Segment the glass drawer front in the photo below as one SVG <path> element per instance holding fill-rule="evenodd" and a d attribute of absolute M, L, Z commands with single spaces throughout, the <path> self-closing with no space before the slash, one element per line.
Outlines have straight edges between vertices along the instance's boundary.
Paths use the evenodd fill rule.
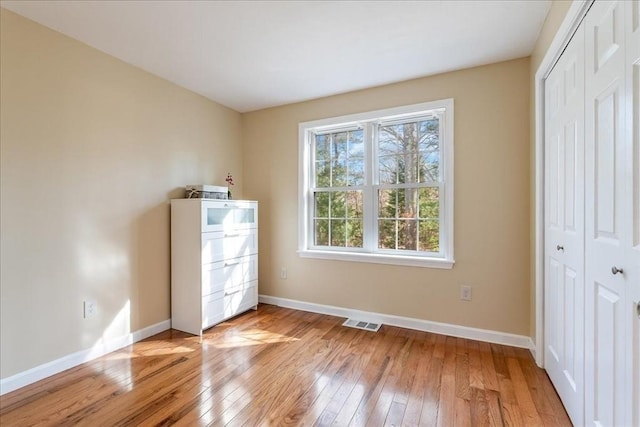
<path fill-rule="evenodd" d="M 230 208 L 207 208 L 206 223 L 208 226 L 212 226 L 228 224 L 233 224 L 233 213 L 234 209 Z"/>
<path fill-rule="evenodd" d="M 244 202 L 236 202 L 236 204 L 220 202 L 207 202 L 203 204 L 202 226 L 204 231 L 218 231 L 257 228 L 257 204 Z"/>
<path fill-rule="evenodd" d="M 234 223 L 240 225 L 244 225 L 248 224 L 250 225 L 255 223 L 255 209 L 251 208 L 235 208 L 234 211 Z"/>

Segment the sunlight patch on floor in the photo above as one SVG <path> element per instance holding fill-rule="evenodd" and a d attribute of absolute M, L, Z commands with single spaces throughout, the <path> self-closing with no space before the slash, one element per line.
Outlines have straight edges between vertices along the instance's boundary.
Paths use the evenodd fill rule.
<path fill-rule="evenodd" d="M 212 340 L 205 339 L 206 342 L 216 348 L 230 348 L 252 346 L 266 344 L 285 343 L 299 341 L 299 339 L 276 333 L 258 329 L 252 329 L 230 336 L 222 336 L 216 337 Z"/>

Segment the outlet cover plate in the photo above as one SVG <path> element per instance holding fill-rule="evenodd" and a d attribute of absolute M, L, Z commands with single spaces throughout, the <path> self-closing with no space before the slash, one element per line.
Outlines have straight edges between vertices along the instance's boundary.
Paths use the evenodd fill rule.
<path fill-rule="evenodd" d="M 84 301 L 84 318 L 89 318 L 94 316 L 96 312 L 96 302 L 94 301 Z"/>
<path fill-rule="evenodd" d="M 460 299 L 464 301 L 471 301 L 472 299 L 472 290 L 471 286 L 464 285 L 460 287 Z"/>

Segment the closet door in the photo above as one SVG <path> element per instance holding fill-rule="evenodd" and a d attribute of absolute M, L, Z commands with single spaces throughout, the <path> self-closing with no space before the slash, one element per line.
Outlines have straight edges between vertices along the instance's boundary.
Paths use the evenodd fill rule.
<path fill-rule="evenodd" d="M 545 82 L 546 116 L 545 151 L 545 320 L 545 366 L 574 424 L 579 425 L 583 424 L 584 378 L 584 292 L 584 69 L 584 28 L 580 27 Z"/>
<path fill-rule="evenodd" d="M 634 217 L 628 175 L 633 158 L 626 128 L 627 92 L 625 74 L 625 20 L 627 1 L 595 2 L 585 19 L 586 31 L 586 123 L 585 252 L 585 275 L 586 309 L 585 315 L 586 395 L 586 425 L 615 426 L 629 425 L 629 405 L 627 360 L 630 305 L 626 295 L 630 286 L 632 267 L 629 263 L 628 252 L 631 246 L 631 223 Z"/>
<path fill-rule="evenodd" d="M 626 4 L 627 10 L 625 14 L 626 35 L 625 39 L 627 55 L 626 63 L 627 105 L 627 122 L 626 131 L 629 146 L 626 150 L 629 154 L 626 166 L 631 168 L 627 176 L 627 185 L 631 192 L 630 220 L 629 227 L 627 258 L 625 262 L 629 270 L 627 280 L 628 305 L 624 315 L 629 318 L 627 322 L 630 326 L 627 341 L 628 346 L 627 357 L 627 372 L 632 373 L 626 377 L 628 381 L 627 390 L 630 398 L 626 406 L 632 409 L 631 418 L 628 424 L 636 427 L 640 426 L 640 1 L 635 0 Z"/>

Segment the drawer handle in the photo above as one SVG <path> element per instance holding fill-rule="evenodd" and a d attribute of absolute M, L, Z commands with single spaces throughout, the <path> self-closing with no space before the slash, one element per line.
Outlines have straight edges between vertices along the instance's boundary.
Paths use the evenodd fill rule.
<path fill-rule="evenodd" d="M 240 264 L 241 261 L 240 260 L 236 260 L 236 261 L 229 262 L 225 262 L 224 265 L 225 267 Z"/>
<path fill-rule="evenodd" d="M 624 270 L 621 268 L 616 267 L 618 266 L 613 266 L 611 269 L 612 274 L 615 275 L 619 273 L 624 274 Z"/>
<path fill-rule="evenodd" d="M 241 291 L 241 289 L 237 290 L 233 292 L 225 292 L 224 296 L 226 297 L 227 296 L 233 295 Z"/>
<path fill-rule="evenodd" d="M 240 233 L 226 233 L 225 232 L 224 237 L 236 237 L 240 235 Z"/>

